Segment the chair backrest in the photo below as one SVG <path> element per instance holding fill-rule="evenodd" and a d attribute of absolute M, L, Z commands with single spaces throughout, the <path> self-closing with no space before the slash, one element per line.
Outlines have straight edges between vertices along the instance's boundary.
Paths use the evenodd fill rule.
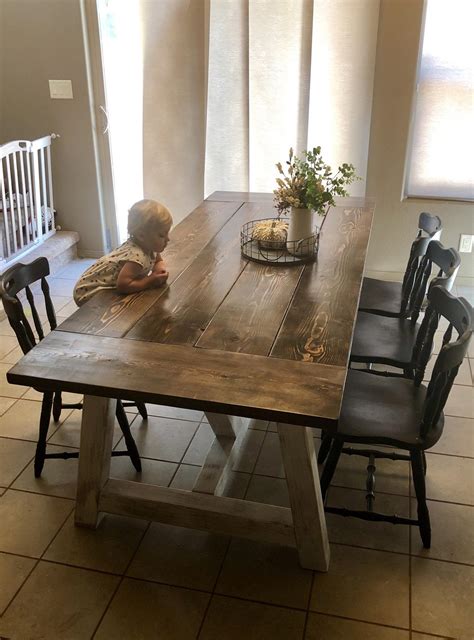
<path fill-rule="evenodd" d="M 418 226 L 418 237 L 428 237 L 434 240 L 439 240 L 443 229 L 441 220 L 439 216 L 425 212 L 422 212 L 419 217 Z"/>
<path fill-rule="evenodd" d="M 459 253 L 453 248 L 446 249 L 438 240 L 430 240 L 425 254 L 421 259 L 419 266 L 416 272 L 414 282 L 406 308 L 406 312 L 410 317 L 413 324 L 417 321 L 428 287 L 439 285 L 450 291 L 454 283 L 461 261 Z M 430 282 L 433 265 L 439 268 L 437 272 Z"/>
<path fill-rule="evenodd" d="M 415 281 L 416 275 L 422 259 L 426 252 L 431 240 L 439 240 L 443 229 L 440 217 L 426 212 L 422 212 L 419 217 L 418 224 L 418 231 L 416 239 L 412 244 L 402 284 L 402 296 L 400 312 L 405 315 L 407 308 Z"/>
<path fill-rule="evenodd" d="M 425 366 L 432 347 L 434 335 L 440 315 L 449 321 L 448 327 L 443 337 L 443 344 L 436 359 L 428 387 L 424 407 L 422 421 L 420 427 L 420 434 L 423 439 L 437 424 L 461 364 L 466 354 L 472 334 L 474 317 L 471 305 L 463 298 L 456 298 L 441 286 L 433 286 L 428 293 L 429 305 L 423 322 L 426 326 L 426 332 L 424 338 L 424 344 L 421 351 L 423 359 L 426 359 Z M 458 334 L 453 340 L 453 331 Z"/>
<path fill-rule="evenodd" d="M 0 296 L 10 324 L 16 335 L 23 352 L 27 353 L 36 343 L 44 338 L 43 328 L 32 291 L 30 287 L 34 282 L 40 281 L 46 313 L 51 330 L 55 329 L 57 325 L 53 304 L 50 296 L 49 287 L 46 278 L 50 272 L 48 260 L 43 256 L 28 264 L 17 263 L 7 270 L 0 276 Z M 23 305 L 28 302 L 37 336 L 36 338 L 33 330 L 28 320 Z M 23 291 L 25 292 L 26 300 L 21 300 Z"/>

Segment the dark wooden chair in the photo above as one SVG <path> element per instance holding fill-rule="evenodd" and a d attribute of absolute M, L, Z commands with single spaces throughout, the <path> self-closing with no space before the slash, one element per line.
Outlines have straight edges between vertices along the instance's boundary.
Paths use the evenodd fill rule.
<path fill-rule="evenodd" d="M 44 333 L 31 285 L 39 280 L 49 326 L 53 331 L 57 326 L 56 317 L 46 278 L 50 272 L 49 264 L 46 258 L 41 257 L 29 264 L 18 263 L 7 270 L 0 276 L 0 296 L 10 324 L 14 331 L 24 355 L 31 350 L 39 340 L 44 339 Z M 78 457 L 78 452 L 46 453 L 47 437 L 52 411 L 54 421 L 59 421 L 62 409 L 67 408 L 82 409 L 82 403 L 62 403 L 61 390 L 42 392 L 43 396 L 37 445 L 34 466 L 35 477 L 40 477 L 45 459 L 54 458 L 68 459 Z M 135 403 L 124 403 L 119 400 L 117 403 L 116 416 L 125 440 L 126 450 L 112 452 L 114 456 L 128 455 L 137 471 L 141 471 L 141 463 L 138 449 L 131 433 L 129 423 L 124 408 Z M 24 309 L 25 302 L 29 305 L 31 316 L 36 333 L 36 337 Z M 142 402 L 136 404 L 143 418 L 147 417 L 146 407 Z"/>
<path fill-rule="evenodd" d="M 453 285 L 460 263 L 460 257 L 456 249 L 445 249 L 439 241 L 431 241 L 417 271 L 409 305 L 411 309 L 410 319 L 381 316 L 364 312 L 358 313 L 351 352 L 351 363 L 383 364 L 398 368 L 402 370 L 401 374 L 374 371 L 375 374 L 392 375 L 399 375 L 410 378 L 414 377 L 416 365 L 416 340 L 419 326 L 417 322 L 424 301 L 427 288 L 440 285 L 449 291 Z M 429 280 L 433 266 L 439 267 L 436 276 Z"/>
<path fill-rule="evenodd" d="M 424 547 L 430 548 L 431 532 L 425 485 L 426 461 L 424 452 L 436 444 L 442 435 L 444 423 L 443 409 L 459 368 L 467 351 L 473 328 L 473 309 L 465 299 L 454 297 L 439 285 L 429 291 L 429 305 L 422 324 L 423 345 L 420 354 L 420 364 L 426 366 L 429 356 L 439 316 L 445 317 L 449 323 L 446 339 L 436 360 L 428 387 L 406 379 L 379 378 L 364 371 L 349 370 L 337 433 L 333 438 L 330 451 L 321 476 L 321 491 L 325 498 L 341 453 L 368 458 L 366 489 L 367 511 L 359 511 L 337 507 L 326 507 L 327 512 L 345 516 L 350 516 L 372 521 L 382 521 L 397 524 L 413 524 L 419 527 Z M 376 458 L 385 458 L 410 461 L 418 507 L 417 520 L 378 513 L 374 510 Z M 407 452 L 406 454 L 387 451 L 345 448 L 346 443 L 369 446 L 390 446 Z M 453 340 L 453 331 L 458 334 Z"/>
<path fill-rule="evenodd" d="M 438 216 L 424 212 L 419 215 L 417 239 L 413 242 L 402 283 L 386 281 L 364 277 L 359 304 L 359 310 L 366 312 L 391 317 L 409 317 L 411 312 L 410 304 L 412 291 L 417 270 L 431 240 L 438 240 L 442 231 L 442 222 Z"/>
<path fill-rule="evenodd" d="M 460 256 L 455 249 L 445 249 L 439 241 L 430 240 L 426 253 L 423 257 L 415 275 L 415 282 L 410 295 L 411 318 L 397 318 L 378 315 L 359 311 L 355 327 L 350 359 L 351 363 L 365 363 L 373 375 L 391 377 L 401 377 L 415 380 L 416 384 L 421 384 L 426 366 L 420 367 L 420 350 L 422 346 L 421 336 L 418 340 L 419 326 L 416 322 L 423 304 L 427 287 L 441 286 L 448 290 L 452 288 L 460 263 Z M 331 445 L 331 437 L 323 432 L 321 445 L 318 454 L 318 463 L 323 464 Z M 373 364 L 387 365 L 400 371 L 380 371 L 371 368 Z M 433 264 L 439 268 L 437 275 L 429 282 Z M 426 239 L 420 237 L 416 242 Z"/>

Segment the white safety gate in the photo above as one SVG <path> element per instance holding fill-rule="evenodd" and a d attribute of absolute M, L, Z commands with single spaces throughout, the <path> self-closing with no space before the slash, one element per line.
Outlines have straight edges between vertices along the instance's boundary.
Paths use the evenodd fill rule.
<path fill-rule="evenodd" d="M 0 145 L 0 272 L 10 262 L 27 252 L 55 233 L 55 224 L 51 164 L 51 139 L 57 136 L 53 134 L 31 141 L 19 140 Z"/>

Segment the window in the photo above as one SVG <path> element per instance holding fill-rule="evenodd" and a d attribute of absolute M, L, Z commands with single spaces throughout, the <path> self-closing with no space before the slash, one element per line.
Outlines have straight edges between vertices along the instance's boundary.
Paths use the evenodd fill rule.
<path fill-rule="evenodd" d="M 456 200 L 474 200 L 474 39 L 471 32 L 474 21 L 474 3 L 470 0 L 426 0 L 426 12 L 421 57 L 414 107 L 414 116 L 405 190 L 406 197 L 429 197 Z"/>

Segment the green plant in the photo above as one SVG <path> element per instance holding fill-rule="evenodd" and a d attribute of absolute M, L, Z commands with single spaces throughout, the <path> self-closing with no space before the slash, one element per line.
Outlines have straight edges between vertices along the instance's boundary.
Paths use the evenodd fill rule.
<path fill-rule="evenodd" d="M 281 163 L 277 163 L 278 172 L 284 177 L 277 177 L 278 188 L 274 190 L 274 199 L 279 215 L 287 211 L 290 207 L 311 209 L 321 215 L 325 216 L 330 206 L 334 206 L 334 196 L 348 196 L 344 186 L 360 179 L 355 172 L 355 166 L 345 163 L 338 167 L 337 171 L 333 176 L 331 167 L 324 162 L 321 155 L 321 147 L 317 146 L 310 151 L 304 151 L 301 159 L 295 155 L 291 147 L 289 151 L 289 158 L 286 162 L 288 175 L 286 175 Z"/>

